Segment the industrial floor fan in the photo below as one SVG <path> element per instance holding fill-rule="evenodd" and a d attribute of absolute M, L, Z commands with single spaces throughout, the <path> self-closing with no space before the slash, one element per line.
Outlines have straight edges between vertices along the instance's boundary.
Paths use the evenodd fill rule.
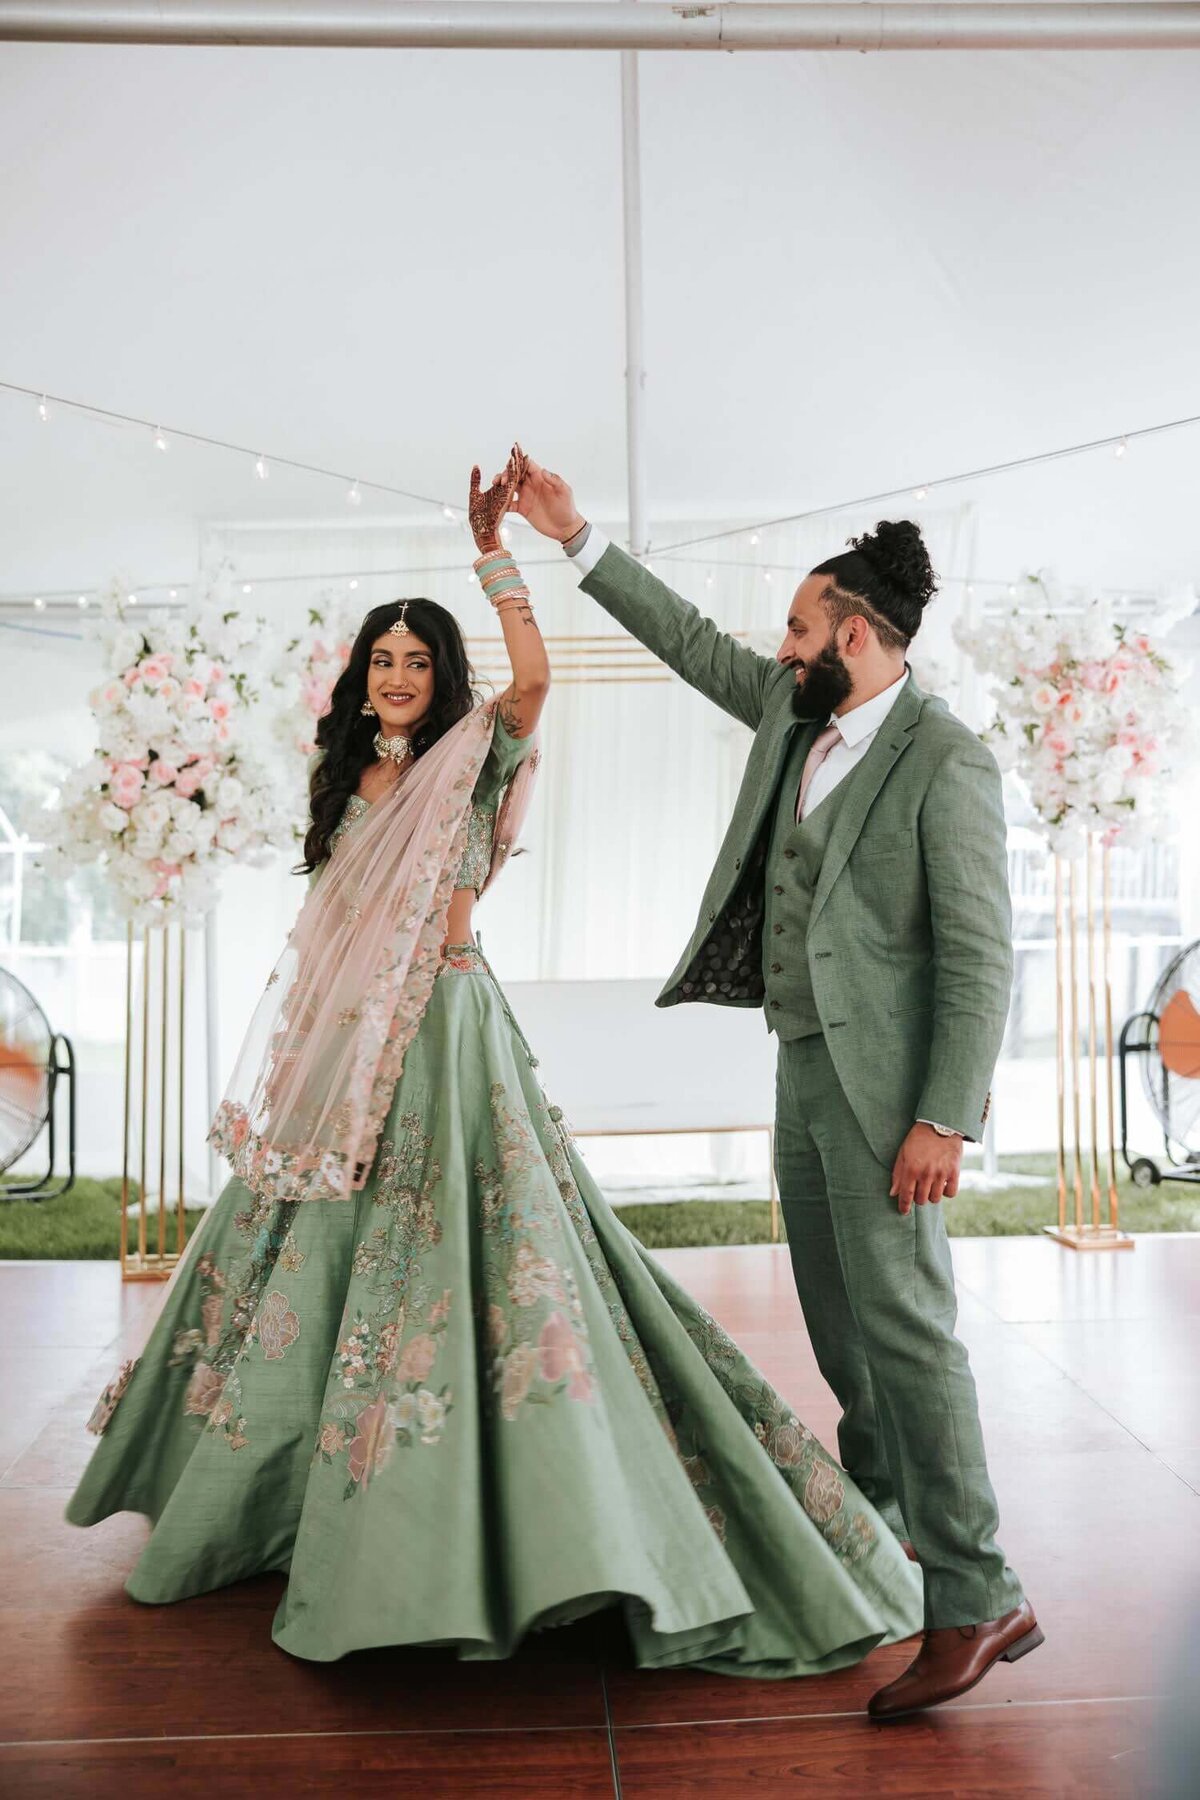
<path fill-rule="evenodd" d="M 73 1186 L 76 1176 L 76 1112 L 73 1050 L 68 1038 L 52 1030 L 36 999 L 14 975 L 0 967 L 0 1201 L 58 1198 Z M 5 1173 L 30 1149 L 44 1129 L 47 1133 L 47 1167 L 45 1175 L 31 1179 L 4 1180 Z M 66 1082 L 68 1118 L 68 1164 L 65 1176 L 56 1177 L 57 1147 L 56 1097 L 59 1081 Z"/>
<path fill-rule="evenodd" d="M 1167 1180 L 1200 1183 L 1200 944 L 1199 940 L 1180 952 L 1162 975 L 1147 1009 L 1128 1018 L 1119 1039 L 1122 1153 L 1136 1185 L 1145 1189 Z M 1146 1096 L 1163 1132 L 1164 1164 L 1148 1156 L 1130 1157 L 1128 1145 L 1127 1064 L 1130 1057 L 1141 1056 Z"/>

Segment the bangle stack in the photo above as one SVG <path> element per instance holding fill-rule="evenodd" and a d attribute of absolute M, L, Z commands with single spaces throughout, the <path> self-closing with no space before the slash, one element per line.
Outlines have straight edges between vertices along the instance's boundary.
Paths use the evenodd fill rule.
<path fill-rule="evenodd" d="M 497 611 L 501 612 L 515 606 L 528 606 L 531 597 L 518 568 L 511 556 L 505 550 L 481 556 L 474 562 L 474 570 L 488 600 Z"/>

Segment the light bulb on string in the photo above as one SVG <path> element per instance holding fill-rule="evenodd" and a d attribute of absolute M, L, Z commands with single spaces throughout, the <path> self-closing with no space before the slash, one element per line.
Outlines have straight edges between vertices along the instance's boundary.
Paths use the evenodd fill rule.
<path fill-rule="evenodd" d="M 749 542 L 752 547 L 758 546 L 760 540 L 758 531 L 755 531 L 750 534 Z"/>
<path fill-rule="evenodd" d="M 154 446 L 160 453 L 166 453 L 169 449 L 169 442 L 162 431 L 160 427 L 156 426 L 153 440 Z"/>
<path fill-rule="evenodd" d="M 39 611 L 44 610 L 45 602 L 43 598 L 38 596 L 33 599 L 33 607 Z"/>
<path fill-rule="evenodd" d="M 252 584 L 247 583 L 242 585 L 242 592 L 245 596 L 251 594 L 252 590 Z"/>
<path fill-rule="evenodd" d="M 349 582 L 349 589 L 353 591 L 357 590 L 359 584 L 357 578 L 352 578 Z"/>
<path fill-rule="evenodd" d="M 261 480 L 267 480 L 269 477 L 269 469 L 265 457 L 260 453 L 256 458 L 254 466 L 256 476 Z"/>
<path fill-rule="evenodd" d="M 347 504 L 356 507 L 362 504 L 362 495 L 357 478 L 352 485 L 347 492 L 346 497 Z"/>
<path fill-rule="evenodd" d="M 1129 446 L 1126 438 L 1122 437 L 1114 447 L 1114 456 L 1119 459 L 1124 457 L 1127 453 Z"/>
<path fill-rule="evenodd" d="M 1017 592 L 1016 585 L 1010 584 L 1007 589 L 1008 597 L 1015 597 Z"/>
<path fill-rule="evenodd" d="M 770 569 L 763 570 L 764 581 L 769 584 L 773 579 L 773 575 Z"/>
<path fill-rule="evenodd" d="M 173 588 L 169 590 L 169 598 L 173 600 L 177 599 L 177 590 Z"/>
<path fill-rule="evenodd" d="M 138 596 L 135 594 L 131 594 L 127 596 L 127 605 L 134 606 L 138 605 Z"/>
<path fill-rule="evenodd" d="M 919 486 L 914 491 L 914 499 L 919 502 L 926 499 L 928 492 L 927 488 L 923 486 Z"/>
<path fill-rule="evenodd" d="M 710 569 L 705 577 L 706 586 L 710 587 L 714 585 L 715 579 L 715 573 Z"/>
<path fill-rule="evenodd" d="M 77 601 L 77 606 L 81 609 L 86 609 L 90 603 L 87 595 L 79 595 Z"/>
<path fill-rule="evenodd" d="M 50 417 L 50 410 L 47 401 L 46 395 L 42 393 L 37 408 L 39 419 L 44 423 L 48 422 Z"/>
<path fill-rule="evenodd" d="M 443 516 L 451 522 L 456 522 L 457 516 L 453 508 L 448 505 L 443 505 L 442 510 Z"/>

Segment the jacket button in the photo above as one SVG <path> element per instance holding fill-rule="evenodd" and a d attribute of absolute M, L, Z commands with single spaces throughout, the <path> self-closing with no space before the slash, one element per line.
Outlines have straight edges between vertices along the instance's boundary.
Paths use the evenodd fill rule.
<path fill-rule="evenodd" d="M 735 868 L 740 869 L 742 865 L 742 859 L 738 856 L 735 860 Z"/>
<path fill-rule="evenodd" d="M 784 966 L 777 962 L 773 962 L 770 966 L 772 974 L 777 974 L 781 973 Z"/>
<path fill-rule="evenodd" d="M 784 857 L 790 860 L 794 859 L 797 853 L 793 848 L 788 848 L 784 850 Z"/>
<path fill-rule="evenodd" d="M 782 934 L 784 928 L 781 923 L 776 923 L 773 927 L 774 934 L 778 935 Z"/>
<path fill-rule="evenodd" d="M 782 885 L 776 884 L 773 888 L 773 892 L 777 895 L 783 895 L 784 890 Z"/>
<path fill-rule="evenodd" d="M 770 1005 L 771 1009 L 776 1010 L 780 1009 L 780 1002 L 777 1000 L 771 1000 Z"/>
<path fill-rule="evenodd" d="M 707 915 L 708 922 L 712 923 L 715 919 L 715 914 L 713 911 L 709 911 Z"/>

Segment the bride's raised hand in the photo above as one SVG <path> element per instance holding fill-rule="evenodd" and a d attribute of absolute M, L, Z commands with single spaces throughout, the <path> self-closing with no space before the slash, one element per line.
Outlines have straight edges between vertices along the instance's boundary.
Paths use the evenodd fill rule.
<path fill-rule="evenodd" d="M 468 512 L 469 521 L 476 544 L 482 555 L 501 549 L 500 527 L 506 513 L 515 507 L 520 485 L 526 471 L 528 459 L 518 445 L 514 445 L 505 469 L 498 474 L 486 490 L 482 489 L 480 468 L 477 464 L 472 471 Z"/>

